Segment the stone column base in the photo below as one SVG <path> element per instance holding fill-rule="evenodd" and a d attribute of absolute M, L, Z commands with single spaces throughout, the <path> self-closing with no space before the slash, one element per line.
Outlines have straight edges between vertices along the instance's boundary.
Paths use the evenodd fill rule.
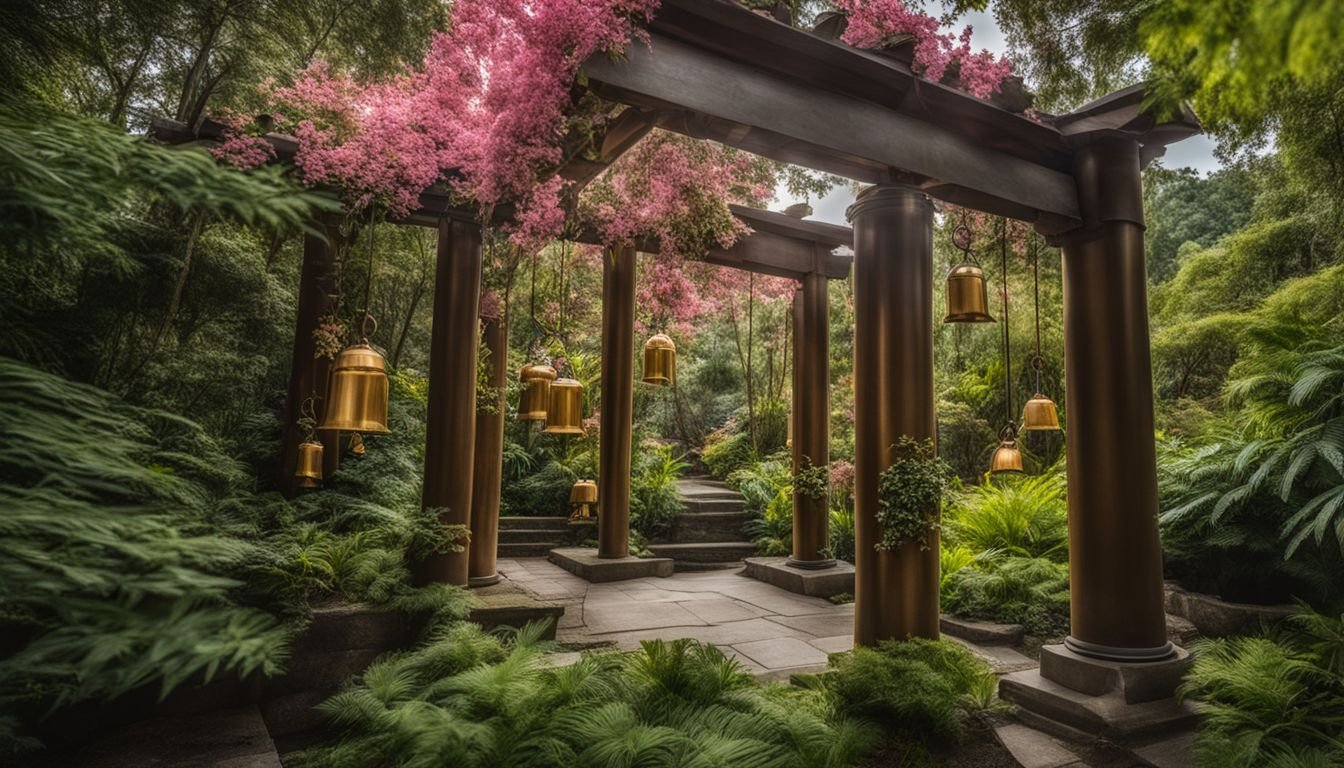
<path fill-rule="evenodd" d="M 1080 655 L 1061 644 L 1042 647 L 1040 668 L 1006 675 L 1000 680 L 1000 697 L 1019 706 L 1033 723 L 1049 726 L 1041 720 L 1061 726 L 1051 730 L 1065 737 L 1082 734 L 1125 740 L 1146 737 L 1193 726 L 1198 713 L 1193 703 L 1176 701 L 1174 694 L 1182 676 L 1192 661 L 1188 652 L 1180 648 L 1168 659 L 1151 662 L 1116 662 Z"/>
<path fill-rule="evenodd" d="M 745 575 L 749 577 L 798 594 L 821 597 L 829 597 L 844 593 L 854 594 L 854 567 L 847 562 L 833 560 L 822 566 L 800 565 L 790 558 L 778 557 L 747 557 L 745 561 Z"/>

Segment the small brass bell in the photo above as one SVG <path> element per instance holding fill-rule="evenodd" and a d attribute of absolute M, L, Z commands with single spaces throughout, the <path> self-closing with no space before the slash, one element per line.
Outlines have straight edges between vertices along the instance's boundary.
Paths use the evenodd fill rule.
<path fill-rule="evenodd" d="M 387 420 L 389 389 L 385 360 L 382 354 L 372 347 L 366 339 L 359 344 L 346 347 L 336 357 L 332 369 L 323 420 L 317 429 L 327 431 L 345 431 L 382 434 L 388 433 Z"/>
<path fill-rule="evenodd" d="M 323 445 L 310 439 L 299 444 L 295 477 L 300 479 L 300 488 L 314 488 L 318 487 L 323 477 Z"/>
<path fill-rule="evenodd" d="M 570 523 L 590 521 L 594 515 L 591 507 L 597 503 L 598 491 L 596 483 L 592 480 L 580 480 L 575 482 L 572 487 L 569 501 L 573 510 L 570 517 Z"/>
<path fill-rule="evenodd" d="M 348 446 L 350 451 L 355 455 L 365 455 L 366 451 L 366 447 L 361 434 L 357 432 L 351 434 Z"/>
<path fill-rule="evenodd" d="M 555 369 L 548 365 L 540 364 L 529 364 L 521 368 L 519 378 L 526 386 L 520 396 L 517 419 L 525 421 L 546 421 L 550 386 L 557 376 Z"/>
<path fill-rule="evenodd" d="M 574 379 L 560 378 L 550 384 L 548 405 L 546 413 L 546 425 L 543 431 L 545 434 L 562 435 L 583 435 L 582 418 L 582 385 Z"/>
<path fill-rule="evenodd" d="M 996 322 L 988 312 L 987 288 L 983 270 L 979 265 L 969 261 L 963 261 L 952 268 L 946 279 L 947 313 L 944 323 L 983 323 Z"/>
<path fill-rule="evenodd" d="M 1038 392 L 1031 397 L 1025 404 L 1021 430 L 1044 431 L 1058 431 L 1060 427 L 1055 403 L 1045 395 Z"/>
<path fill-rule="evenodd" d="M 669 385 L 675 383 L 675 345 L 671 338 L 664 334 L 660 333 L 650 338 L 644 346 L 643 382 L 658 385 Z"/>
<path fill-rule="evenodd" d="M 1021 452 L 1017 445 L 1016 436 L 1016 427 L 1010 422 L 1000 433 L 1001 440 L 991 457 L 990 474 L 998 474 L 1024 471 Z"/>

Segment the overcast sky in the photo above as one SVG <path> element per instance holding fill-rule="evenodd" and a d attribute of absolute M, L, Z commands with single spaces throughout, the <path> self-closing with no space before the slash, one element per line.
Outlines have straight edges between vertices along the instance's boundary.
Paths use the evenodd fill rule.
<path fill-rule="evenodd" d="M 1213 152 L 1213 144 L 1207 137 L 1199 135 L 1169 146 L 1161 162 L 1168 168 L 1192 167 L 1204 175 L 1221 167 Z M 1007 51 L 1006 39 L 989 12 L 971 12 L 964 15 L 964 22 L 974 27 L 973 42 L 976 48 L 987 48 L 999 56 Z M 815 214 L 810 218 L 840 224 L 845 224 L 845 210 L 853 201 L 853 193 L 847 184 L 833 190 L 822 199 L 811 201 Z M 797 201 L 789 196 L 787 190 L 780 188 L 777 193 L 778 198 L 771 208 L 779 211 Z"/>

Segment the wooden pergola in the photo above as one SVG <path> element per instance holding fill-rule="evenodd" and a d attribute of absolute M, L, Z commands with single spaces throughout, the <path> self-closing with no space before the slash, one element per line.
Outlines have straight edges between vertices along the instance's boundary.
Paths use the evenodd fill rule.
<path fill-rule="evenodd" d="M 580 183 L 590 180 L 654 126 L 871 184 L 848 211 L 853 230 L 743 208 L 734 211 L 755 233 L 708 257 L 710 262 L 799 279 L 802 287 L 795 315 L 799 355 L 794 390 L 795 460 L 827 461 L 826 279 L 845 276 L 850 263 L 831 252 L 840 244 L 853 245 L 855 325 L 856 520 L 855 641 L 868 646 L 886 638 L 939 635 L 938 547 L 878 551 L 877 484 L 898 437 L 934 438 L 932 198 L 1030 223 L 1063 252 L 1072 628 L 1064 650 L 1042 662 L 1042 676 L 1075 692 L 1062 669 L 1080 659 L 1134 670 L 1183 656 L 1167 640 L 1162 588 L 1140 170 L 1169 145 L 1200 131 L 1192 113 L 1162 122 L 1144 108 L 1142 86 L 1125 89 L 1065 115 L 1033 120 L 914 74 L 906 62 L 788 26 L 724 0 L 663 0 L 646 45 L 633 44 L 621 62 L 596 55 L 583 65 L 588 87 L 607 100 L 629 105 L 603 136 L 598 159 L 573 161 L 560 173 Z M 428 189 L 408 223 L 439 227 L 423 505 L 444 510 L 443 521 L 473 525 L 470 553 L 437 556 L 420 571 L 423 578 L 462 584 L 494 577 L 494 547 L 502 424 L 476 419 L 475 384 L 482 227 L 475 212 L 451 208 L 447 195 Z M 614 248 L 604 270 L 602 409 L 599 555 L 623 558 L 628 535 L 635 245 Z M 322 378 L 313 368 L 310 330 L 329 258 L 320 239 L 310 237 L 306 248 L 290 406 Z M 826 508 L 795 503 L 794 560 L 803 567 L 823 561 Z M 179 127 L 160 125 L 158 133 L 169 139 Z"/>

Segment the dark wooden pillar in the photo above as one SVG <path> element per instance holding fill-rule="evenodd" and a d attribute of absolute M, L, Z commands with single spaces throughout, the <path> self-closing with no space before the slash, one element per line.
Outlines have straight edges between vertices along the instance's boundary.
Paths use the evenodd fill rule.
<path fill-rule="evenodd" d="M 470 526 L 476 425 L 476 385 L 479 332 L 478 307 L 482 268 L 480 225 L 472 219 L 447 215 L 440 220 L 439 228 L 429 372 L 428 410 L 422 506 L 437 510 L 443 524 Z M 418 565 L 417 581 L 468 585 L 468 551 L 432 555 Z"/>
<path fill-rule="evenodd" d="M 502 314 L 496 318 L 484 319 L 482 331 L 486 348 L 489 353 L 489 382 L 496 392 L 494 413 L 477 413 L 471 507 L 471 539 L 469 553 L 469 585 L 484 586 L 498 582 L 496 567 L 504 437 L 505 390 L 508 375 L 507 316 Z"/>
<path fill-rule="evenodd" d="M 937 638 L 939 631 L 938 539 L 934 534 L 929 549 L 923 551 L 914 543 L 889 553 L 873 548 L 880 537 L 877 512 L 879 474 L 891 463 L 891 447 L 905 435 L 921 440 L 935 436 L 933 376 L 932 237 L 932 204 L 918 188 L 891 185 L 865 189 L 848 213 L 854 229 L 855 381 L 855 502 L 856 516 L 855 643 L 870 646 L 883 639 L 911 636 Z"/>
<path fill-rule="evenodd" d="M 827 278 L 818 272 L 805 275 L 795 301 L 793 330 L 795 335 L 794 383 L 792 405 L 794 423 L 793 448 L 795 471 L 808 466 L 827 466 L 829 459 L 829 341 Z M 815 499 L 795 490 L 793 501 L 792 554 L 787 564 L 802 568 L 824 568 L 834 565 L 835 560 L 827 555 L 829 506 L 827 498 Z"/>
<path fill-rule="evenodd" d="M 285 405 L 279 485 L 286 495 L 292 496 L 300 490 L 294 475 L 297 463 L 298 445 L 304 438 L 304 431 L 298 425 L 304 402 L 312 396 L 315 415 L 321 420 L 330 362 L 327 358 L 316 358 L 316 344 L 313 335 L 323 315 L 330 311 L 332 298 L 335 291 L 335 263 L 334 250 L 329 239 L 308 232 L 304 237 L 302 261 L 289 385 Z M 324 477 L 329 477 L 339 467 L 340 447 L 340 434 L 336 432 L 316 432 L 316 437 L 324 446 Z M 328 237 L 335 237 L 336 233 L 333 228 L 328 230 Z"/>
<path fill-rule="evenodd" d="M 598 526 L 599 558 L 628 557 L 630 484 L 631 480 L 634 361 L 634 316 L 636 265 L 636 252 L 632 246 L 609 249 L 604 255 L 603 281 L 601 394 L 598 487 L 599 522 Z"/>
<path fill-rule="evenodd" d="M 1104 138 L 1075 152 L 1075 174 L 1084 226 L 1062 238 L 1063 252 L 1066 388 L 1069 422 L 1068 456 L 1071 601 L 1071 634 L 1065 645 L 1080 653 L 1117 660 L 1152 660 L 1170 655 L 1173 646 L 1167 639 L 1163 602 L 1162 561 L 1157 520 L 1158 508 L 1151 369 L 1148 325 L 1139 148 L 1135 141 Z"/>

